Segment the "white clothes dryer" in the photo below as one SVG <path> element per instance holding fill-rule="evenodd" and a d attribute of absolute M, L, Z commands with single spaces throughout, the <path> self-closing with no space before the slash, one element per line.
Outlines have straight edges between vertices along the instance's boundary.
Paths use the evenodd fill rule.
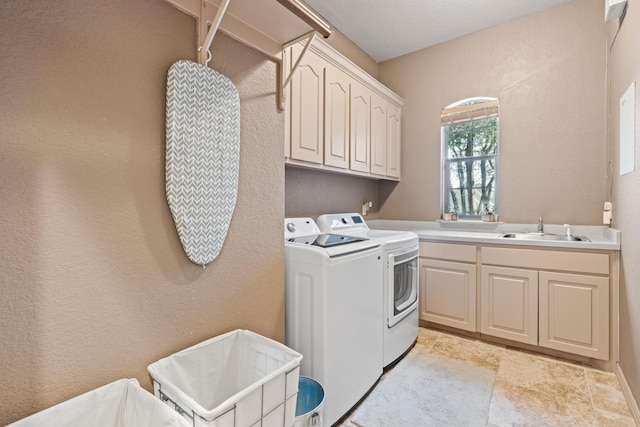
<path fill-rule="evenodd" d="M 377 382 L 382 374 L 383 352 L 382 320 L 383 316 L 383 265 L 380 241 L 359 237 L 322 233 L 311 218 L 285 218 L 285 277 L 286 293 L 285 310 L 286 344 L 302 354 L 301 375 L 316 379 L 325 389 L 324 414 L 324 426 L 333 425 L 349 412 L 368 392 Z"/>
<path fill-rule="evenodd" d="M 419 240 L 417 234 L 407 231 L 378 230 L 369 228 L 360 214 L 355 213 L 321 215 L 317 220 L 318 227 L 325 232 L 333 232 L 358 237 L 367 238 L 379 241 L 382 245 L 384 263 L 383 272 L 383 311 L 383 367 L 387 367 L 398 361 L 413 345 L 417 339 L 419 327 L 419 284 L 418 279 L 419 265 Z"/>

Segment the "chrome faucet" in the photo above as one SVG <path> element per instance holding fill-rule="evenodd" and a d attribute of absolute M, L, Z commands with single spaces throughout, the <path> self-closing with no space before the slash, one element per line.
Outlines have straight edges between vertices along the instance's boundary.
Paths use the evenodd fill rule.
<path fill-rule="evenodd" d="M 544 226 L 543 221 L 541 217 L 539 217 L 537 229 L 538 234 L 539 233 L 544 233 Z"/>

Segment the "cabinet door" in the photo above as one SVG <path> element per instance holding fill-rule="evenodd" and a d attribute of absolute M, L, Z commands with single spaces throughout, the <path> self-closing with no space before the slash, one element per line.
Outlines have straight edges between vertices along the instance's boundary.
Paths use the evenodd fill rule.
<path fill-rule="evenodd" d="M 324 150 L 324 163 L 331 166 L 343 168 L 349 168 L 349 134 L 350 79 L 345 73 L 329 65 L 325 69 L 325 109 L 324 118 L 325 122 L 324 139 L 325 143 Z"/>
<path fill-rule="evenodd" d="M 420 319 L 439 324 L 474 332 L 476 331 L 476 265 L 428 259 L 420 259 L 420 272 L 419 276 L 420 284 L 419 296 L 420 300 Z"/>
<path fill-rule="evenodd" d="M 371 115 L 371 173 L 383 176 L 387 175 L 387 102 L 379 96 L 372 96 Z"/>
<path fill-rule="evenodd" d="M 388 105 L 387 110 L 387 176 L 399 179 L 401 174 L 401 109 L 392 105 Z"/>
<path fill-rule="evenodd" d="M 366 173 L 370 171 L 370 146 L 371 142 L 370 135 L 370 118 L 371 102 L 370 91 L 362 86 L 354 82 L 351 86 L 351 97 L 350 120 L 351 131 L 350 133 L 351 154 L 350 169 Z"/>
<path fill-rule="evenodd" d="M 291 88 L 291 95 L 288 104 L 290 108 L 290 130 L 291 158 L 304 161 L 321 164 L 323 160 L 323 139 L 324 87 L 323 81 L 324 77 L 324 61 L 315 53 L 307 51 L 290 82 Z M 294 64 L 301 52 L 302 47 L 295 45 L 291 60 Z"/>
<path fill-rule="evenodd" d="M 540 272 L 540 334 L 539 345 L 545 347 L 604 360 L 609 360 L 609 279 L 605 277 L 549 272 Z"/>
<path fill-rule="evenodd" d="M 481 291 L 481 333 L 534 345 L 538 344 L 538 271 L 487 266 L 482 266 Z"/>

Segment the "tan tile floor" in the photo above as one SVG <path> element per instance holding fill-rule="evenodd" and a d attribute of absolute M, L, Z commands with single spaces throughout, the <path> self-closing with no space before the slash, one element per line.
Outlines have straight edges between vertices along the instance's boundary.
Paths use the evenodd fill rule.
<path fill-rule="evenodd" d="M 511 348 L 421 327 L 414 350 L 457 360 L 494 371 L 495 378 L 489 410 L 488 426 L 598 426 L 635 427 L 636 425 L 615 374 L 601 371 L 581 364 Z M 342 426 L 353 426 L 348 421 Z"/>

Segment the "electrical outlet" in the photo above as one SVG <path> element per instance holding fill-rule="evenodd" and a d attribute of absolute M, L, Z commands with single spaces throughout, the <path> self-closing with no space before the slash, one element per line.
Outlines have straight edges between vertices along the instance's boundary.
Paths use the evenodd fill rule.
<path fill-rule="evenodd" d="M 367 215 L 367 213 L 372 206 L 372 201 L 367 201 L 369 202 L 365 202 L 362 206 L 362 215 L 365 216 Z"/>

